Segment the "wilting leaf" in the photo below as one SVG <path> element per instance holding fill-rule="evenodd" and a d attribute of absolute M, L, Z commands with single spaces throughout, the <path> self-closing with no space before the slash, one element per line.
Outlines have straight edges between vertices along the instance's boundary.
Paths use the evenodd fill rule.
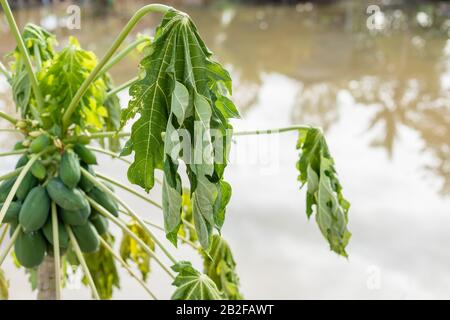
<path fill-rule="evenodd" d="M 141 273 L 143 281 L 146 281 L 147 277 L 151 270 L 150 267 L 150 262 L 151 258 L 149 254 L 132 238 L 128 234 L 124 233 L 120 247 L 120 254 L 123 260 L 126 261 L 130 260 L 137 265 Z M 154 252 L 155 245 L 153 240 L 145 230 L 137 223 L 133 221 L 127 225 L 130 230 L 137 236 Z"/>
<path fill-rule="evenodd" d="M 114 257 L 104 246 L 100 246 L 100 249 L 94 253 L 84 254 L 86 263 L 94 281 L 95 286 L 101 299 L 103 300 L 112 299 L 114 288 L 120 289 L 120 280 Z M 114 245 L 114 236 L 108 235 L 103 238 L 109 243 L 111 247 Z M 82 281 L 86 286 L 89 282 L 85 276 Z"/>
<path fill-rule="evenodd" d="M 13 73 L 11 81 L 13 98 L 16 105 L 17 109 L 21 113 L 22 117 L 28 116 L 28 111 L 31 111 L 35 117 L 39 117 L 39 112 L 35 110 L 34 101 L 32 101 L 32 91 L 30 79 L 24 64 L 24 58 L 17 47 L 13 53 L 15 60 L 12 66 Z M 33 24 L 27 24 L 22 33 L 25 45 L 32 60 L 40 67 L 54 56 L 54 51 L 53 46 L 56 42 L 55 36 L 44 29 Z"/>
<path fill-rule="evenodd" d="M 334 161 L 330 154 L 325 138 L 320 129 L 312 128 L 308 130 L 301 130 L 299 133 L 299 138 L 297 147 L 300 151 L 300 158 L 297 165 L 300 174 L 298 179 L 303 185 L 307 184 L 307 214 L 309 218 L 313 213 L 313 207 L 316 206 L 316 220 L 320 230 L 329 243 L 332 250 L 341 255 L 347 256 L 345 249 L 352 234 L 347 230 L 349 203 L 344 197 L 342 193 L 342 188 L 337 176 L 334 166 Z"/>
<path fill-rule="evenodd" d="M 187 190 L 183 190 L 182 199 L 182 226 L 179 230 L 179 236 L 186 238 L 192 242 L 198 241 L 197 234 L 194 225 L 193 212 L 191 200 L 190 195 L 190 191 L 186 189 Z"/>
<path fill-rule="evenodd" d="M 178 274 L 172 285 L 178 287 L 172 296 L 172 300 L 219 300 L 223 299 L 215 283 L 206 275 L 201 273 L 193 268 L 190 262 L 183 261 L 174 265 L 172 268 Z"/>
<path fill-rule="evenodd" d="M 154 169 L 164 170 L 166 177 L 164 181 L 163 194 L 164 212 L 167 237 L 176 244 L 176 236 L 181 222 L 181 182 L 178 163 L 179 159 L 186 163 L 189 177 L 195 226 L 202 246 L 207 250 L 214 227 L 218 229 L 222 226 L 225 214 L 225 207 L 231 194 L 230 186 L 223 183 L 223 175 L 230 147 L 231 131 L 230 118 L 240 116 L 230 97 L 231 93 L 231 79 L 227 71 L 219 64 L 211 59 L 211 54 L 199 35 L 196 27 L 187 15 L 171 9 L 165 16 L 156 33 L 151 52 L 141 63 L 143 78 L 130 88 L 131 100 L 127 110 L 122 113 L 122 125 L 139 113 L 140 117 L 133 125 L 130 142 L 123 154 L 135 153 L 135 159 L 128 172 L 129 180 L 148 190 L 154 186 Z"/>
<path fill-rule="evenodd" d="M 225 296 L 228 300 L 234 300 L 243 299 L 243 298 L 239 291 L 239 278 L 235 270 L 236 266 L 232 253 L 226 241 L 218 235 L 212 236 L 211 248 L 208 254 L 203 253 L 204 263 L 204 272 L 214 281 L 218 288 Z"/>
<path fill-rule="evenodd" d="M 8 300 L 9 296 L 9 290 L 8 292 L 9 287 L 9 283 L 5 276 L 5 275 L 2 269 L 0 269 L 0 300 Z"/>

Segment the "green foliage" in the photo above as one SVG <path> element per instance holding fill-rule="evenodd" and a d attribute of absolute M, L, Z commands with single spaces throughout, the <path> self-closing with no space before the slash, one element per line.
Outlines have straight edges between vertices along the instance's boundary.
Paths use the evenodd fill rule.
<path fill-rule="evenodd" d="M 46 107 L 45 112 L 42 116 L 47 127 L 55 124 L 61 127 L 61 122 L 63 114 L 80 86 L 93 70 L 97 63 L 97 59 L 94 53 L 82 49 L 75 38 L 71 38 L 69 45 L 56 55 L 42 70 L 39 75 L 40 86 L 43 94 L 46 100 Z M 93 82 L 81 100 L 76 112 L 72 117 L 72 124 L 79 129 L 84 129 L 92 131 L 97 131 L 103 128 L 105 124 L 105 120 L 108 116 L 108 111 L 104 104 L 107 86 L 104 80 L 100 78 Z"/>
<path fill-rule="evenodd" d="M 313 206 L 316 206 L 316 220 L 320 230 L 329 243 L 331 250 L 343 256 L 347 256 L 345 249 L 352 234 L 347 230 L 349 203 L 344 197 L 342 193 L 342 188 L 337 176 L 334 166 L 334 161 L 329 151 L 324 135 L 320 129 L 310 128 L 312 129 L 299 131 L 299 137 L 297 147 L 301 152 L 297 167 L 300 173 L 298 179 L 303 185 L 307 184 L 306 210 L 309 218 L 313 213 Z"/>
<path fill-rule="evenodd" d="M 243 298 L 239 291 L 239 278 L 236 272 L 236 263 L 234 259 L 230 248 L 227 242 L 219 235 L 214 235 L 212 239 L 210 251 L 207 253 L 203 252 L 204 264 L 204 271 L 214 282 L 226 298 L 230 300 L 239 300 Z"/>
<path fill-rule="evenodd" d="M 215 283 L 206 275 L 201 273 L 193 268 L 190 262 L 184 261 L 180 261 L 171 268 L 178 274 L 172 285 L 178 287 L 172 296 L 172 300 L 222 300 L 223 298 Z"/>
<path fill-rule="evenodd" d="M 137 266 L 141 273 L 143 281 L 147 281 L 147 277 L 151 270 L 150 265 L 151 257 L 142 247 L 139 243 L 128 235 L 129 234 L 124 233 L 120 247 L 120 254 L 123 260 L 126 261 L 131 260 Z M 153 252 L 155 249 L 155 244 L 153 240 L 150 236 L 137 222 L 133 221 L 126 226 L 149 247 Z"/>
<path fill-rule="evenodd" d="M 2 269 L 0 269 L 0 300 L 8 300 L 9 296 L 9 283 L 5 276 L 5 275 Z"/>
<path fill-rule="evenodd" d="M 101 299 L 105 300 L 113 297 L 114 288 L 120 289 L 120 280 L 114 257 L 104 246 L 100 246 L 100 248 L 97 252 L 84 255 L 88 268 L 91 274 L 98 292 Z M 114 245 L 115 240 L 113 236 L 108 234 L 103 237 L 111 247 Z M 86 277 L 83 277 L 83 283 L 88 286 L 88 281 Z"/>
<path fill-rule="evenodd" d="M 14 102 L 15 102 L 17 109 L 21 114 L 25 118 L 30 110 L 35 117 L 39 115 L 38 111 L 34 105 L 33 97 L 30 80 L 24 64 L 24 58 L 17 48 L 13 51 L 14 60 L 12 67 L 13 72 L 11 82 Z M 52 59 L 54 55 L 54 51 L 53 47 L 56 42 L 55 36 L 44 29 L 33 24 L 27 24 L 24 29 L 22 34 L 25 45 L 28 50 L 30 56 L 38 67 L 41 68 L 43 63 Z"/>
<path fill-rule="evenodd" d="M 139 113 L 141 117 L 133 124 L 131 138 L 127 145 L 127 153 L 135 152 L 134 162 L 129 168 L 128 177 L 131 182 L 139 185 L 148 191 L 154 186 L 154 170 L 159 169 L 164 171 L 163 196 L 163 208 L 167 238 L 176 244 L 176 235 L 181 225 L 182 185 L 178 169 L 179 160 L 185 161 L 188 168 L 195 226 L 201 245 L 207 250 L 214 227 L 218 229 L 222 226 L 226 206 L 231 194 L 231 187 L 222 181 L 230 146 L 231 132 L 230 118 L 239 116 L 237 109 L 229 98 L 231 91 L 231 79 L 227 71 L 211 59 L 211 54 L 200 37 L 194 24 L 188 16 L 175 10 L 170 10 L 165 16 L 156 33 L 151 52 L 140 64 L 145 76 L 130 88 L 130 94 L 132 98 L 127 109 L 122 113 L 122 124 Z M 178 129 L 184 129 L 189 135 L 190 142 L 181 141 Z M 218 133 L 216 137 L 212 135 L 213 130 Z"/>

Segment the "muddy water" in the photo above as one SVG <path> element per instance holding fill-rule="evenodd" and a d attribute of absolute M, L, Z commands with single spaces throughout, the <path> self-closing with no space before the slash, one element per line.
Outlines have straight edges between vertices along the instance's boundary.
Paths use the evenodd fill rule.
<path fill-rule="evenodd" d="M 305 4 L 294 7 L 237 7 L 228 5 L 208 7 L 186 7 L 186 11 L 192 15 L 207 43 L 218 59 L 230 69 L 235 80 L 235 99 L 243 114 L 243 119 L 234 123 L 238 130 L 279 127 L 300 123 L 319 125 L 325 129 L 347 197 L 351 201 L 350 226 L 353 236 L 348 249 L 350 257 L 347 261 L 329 251 L 313 220 L 308 222 L 305 215 L 304 192 L 299 192 L 295 167 L 297 156 L 295 149 L 296 135 L 290 132 L 280 137 L 235 138 L 233 161 L 227 172 L 227 178 L 235 188 L 223 233 L 233 247 L 245 297 L 253 298 L 450 298 L 450 253 L 448 249 L 450 242 L 450 73 L 449 8 L 441 4 L 433 6 L 394 6 L 382 8 L 385 14 L 368 21 L 367 6 L 360 1 L 344 1 L 321 7 Z M 78 36 L 82 45 L 102 55 L 136 6 L 122 2 L 115 12 L 105 16 L 83 15 L 81 31 L 74 31 L 60 27 L 65 8 L 58 7 L 19 12 L 20 22 L 33 21 L 54 29 L 63 45 L 69 35 Z M 8 263 L 6 271 L 12 285 L 11 298 L 33 298 L 23 275 Z M 112 70 L 117 84 L 134 76 L 140 56 L 134 55 Z M 162 297 L 170 297 L 169 281 L 156 266 L 148 284 Z M 144 294 L 134 282 L 122 274 L 123 289 L 116 294 L 117 298 L 143 298 Z M 124 181 L 126 166 L 103 157 L 105 166 L 102 170 Z M 143 215 L 162 223 L 160 213 L 131 198 L 126 197 Z M 0 50 L 3 54 L 14 47 L 5 25 L 0 25 Z M 0 83 L 0 108 L 12 108 L 6 84 Z M 72 287 L 64 291 L 66 298 L 87 298 L 87 290 Z M 139 25 L 139 32 L 151 33 L 157 17 L 151 17 Z M 176 256 L 192 258 L 200 268 L 200 262 L 189 248 L 183 248 Z M 0 166 L 2 173 L 13 167 L 13 159 L 4 160 Z M 4 136 L 0 143 L 3 150 L 12 145 L 13 138 Z M 160 198 L 159 190 L 150 192 L 155 199 Z M 128 95 L 124 93 L 122 97 L 125 106 Z"/>

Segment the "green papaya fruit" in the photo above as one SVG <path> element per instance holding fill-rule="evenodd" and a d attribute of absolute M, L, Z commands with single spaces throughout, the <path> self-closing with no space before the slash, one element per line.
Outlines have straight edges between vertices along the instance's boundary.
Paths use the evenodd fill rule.
<path fill-rule="evenodd" d="M 77 155 L 71 149 L 67 149 L 62 156 L 59 173 L 60 179 L 71 189 L 75 188 L 78 184 L 80 180 L 81 174 L 80 167 L 80 163 Z"/>
<path fill-rule="evenodd" d="M 92 199 L 116 217 L 120 216 L 119 215 L 119 209 L 116 201 L 113 199 L 107 194 L 96 187 L 94 187 L 88 194 Z"/>
<path fill-rule="evenodd" d="M 66 229 L 64 225 L 61 221 L 58 221 L 58 228 L 59 242 L 59 246 L 63 248 L 67 248 L 69 244 L 69 236 Z M 44 235 L 48 242 L 52 245 L 53 245 L 53 227 L 51 215 L 42 229 Z"/>
<path fill-rule="evenodd" d="M 16 181 L 17 178 L 12 178 L 2 182 L 0 186 L 0 202 L 5 202 L 7 197 L 13 186 Z"/>
<path fill-rule="evenodd" d="M 65 224 L 76 226 L 85 225 L 88 220 L 91 213 L 91 208 L 92 207 L 88 206 L 87 207 L 80 210 L 74 211 L 67 210 L 62 208 L 60 210 L 60 216 L 62 220 Z"/>
<path fill-rule="evenodd" d="M 49 216 L 51 202 L 46 190 L 44 186 L 37 186 L 31 190 L 27 197 L 22 205 L 19 216 L 19 222 L 22 226 L 25 232 L 32 232 L 38 230 L 44 226 Z"/>
<path fill-rule="evenodd" d="M 32 165 L 31 170 L 31 172 L 33 175 L 35 177 L 40 180 L 46 179 L 45 178 L 47 173 L 46 170 L 45 166 L 43 165 L 41 161 L 37 161 Z"/>
<path fill-rule="evenodd" d="M 30 145 L 29 149 L 31 152 L 32 153 L 38 153 L 40 152 L 50 145 L 51 141 L 49 137 L 47 135 L 43 134 L 33 140 Z"/>
<path fill-rule="evenodd" d="M 3 223 L 13 223 L 13 222 L 17 223 L 18 221 L 19 214 L 21 209 L 21 203 L 19 202 L 11 202 L 11 203 L 8 209 L 2 222 Z M 3 203 L 0 203 L 0 208 L 4 207 L 3 206 Z"/>
<path fill-rule="evenodd" d="M 22 150 L 26 149 L 24 145 L 23 146 L 23 141 L 20 141 L 15 144 L 13 149 L 16 151 L 21 150 Z"/>
<path fill-rule="evenodd" d="M 25 154 L 21 156 L 16 164 L 15 169 L 17 169 L 24 166 L 28 163 L 29 159 L 27 154 Z"/>
<path fill-rule="evenodd" d="M 17 223 L 19 222 L 12 222 L 8 225 L 10 225 L 9 233 L 10 237 L 12 237 L 15 231 L 19 224 Z"/>
<path fill-rule="evenodd" d="M 74 150 L 75 152 L 79 157 L 82 161 L 89 165 L 95 165 L 97 164 L 97 160 L 95 154 L 84 145 L 82 144 L 77 144 L 74 146 Z"/>
<path fill-rule="evenodd" d="M 78 189 L 70 189 L 58 178 L 52 178 L 47 185 L 47 190 L 49 195 L 54 202 L 61 208 L 68 210 L 75 211 L 85 209 L 89 206 L 89 204 L 83 193 Z"/>
<path fill-rule="evenodd" d="M 85 253 L 90 253 L 94 252 L 98 250 L 100 245 L 99 236 L 96 230 L 90 222 L 89 222 L 82 226 L 73 226 L 72 228 L 73 232 L 82 252 Z"/>
<path fill-rule="evenodd" d="M 39 266 L 43 261 L 45 256 L 47 244 L 44 237 L 40 231 L 31 233 L 27 233 L 20 231 L 19 235 L 15 243 L 15 253 L 16 257 L 20 264 L 26 268 L 33 268 Z"/>
<path fill-rule="evenodd" d="M 23 201 L 27 196 L 31 189 L 32 189 L 38 184 L 38 180 L 34 177 L 30 171 L 28 171 L 18 188 L 16 192 L 16 196 L 19 200 Z"/>
<path fill-rule="evenodd" d="M 83 175 L 81 175 L 79 186 L 82 190 L 88 193 L 94 188 L 94 184 L 88 179 Z M 95 172 L 93 171 L 92 167 L 84 163 L 81 163 L 81 166 L 90 173 L 90 174 L 95 176 Z"/>
<path fill-rule="evenodd" d="M 99 214 L 97 214 L 92 217 L 91 218 L 90 220 L 97 231 L 99 235 L 104 235 L 106 232 L 107 234 L 109 224 L 107 219 L 101 215 Z"/>

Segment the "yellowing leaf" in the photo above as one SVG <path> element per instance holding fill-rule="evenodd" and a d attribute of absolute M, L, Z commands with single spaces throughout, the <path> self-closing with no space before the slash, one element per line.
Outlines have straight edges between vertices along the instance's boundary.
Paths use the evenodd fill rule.
<path fill-rule="evenodd" d="M 8 300 L 9 296 L 9 292 L 8 291 L 9 287 L 9 283 L 5 276 L 5 275 L 2 269 L 0 269 L 0 300 Z"/>
<path fill-rule="evenodd" d="M 151 258 L 149 254 L 132 238 L 128 234 L 124 233 L 120 247 L 120 254 L 122 258 L 126 261 L 130 260 L 137 265 L 141 273 L 143 281 L 146 281 L 147 277 L 151 270 L 150 267 L 150 262 Z M 142 227 L 137 223 L 133 221 L 127 225 L 130 230 L 137 236 L 154 252 L 155 246 L 154 241 Z"/>
<path fill-rule="evenodd" d="M 304 185 L 307 184 L 307 214 L 309 218 L 313 213 L 313 207 L 316 207 L 316 220 L 320 230 L 329 243 L 332 250 L 343 256 L 347 256 L 345 249 L 352 234 L 347 230 L 349 203 L 344 197 L 342 193 L 342 188 L 337 176 L 334 166 L 334 161 L 330 154 L 325 138 L 320 129 L 312 128 L 308 130 L 300 130 L 297 148 L 301 151 L 297 167 L 300 173 L 298 180 Z"/>

